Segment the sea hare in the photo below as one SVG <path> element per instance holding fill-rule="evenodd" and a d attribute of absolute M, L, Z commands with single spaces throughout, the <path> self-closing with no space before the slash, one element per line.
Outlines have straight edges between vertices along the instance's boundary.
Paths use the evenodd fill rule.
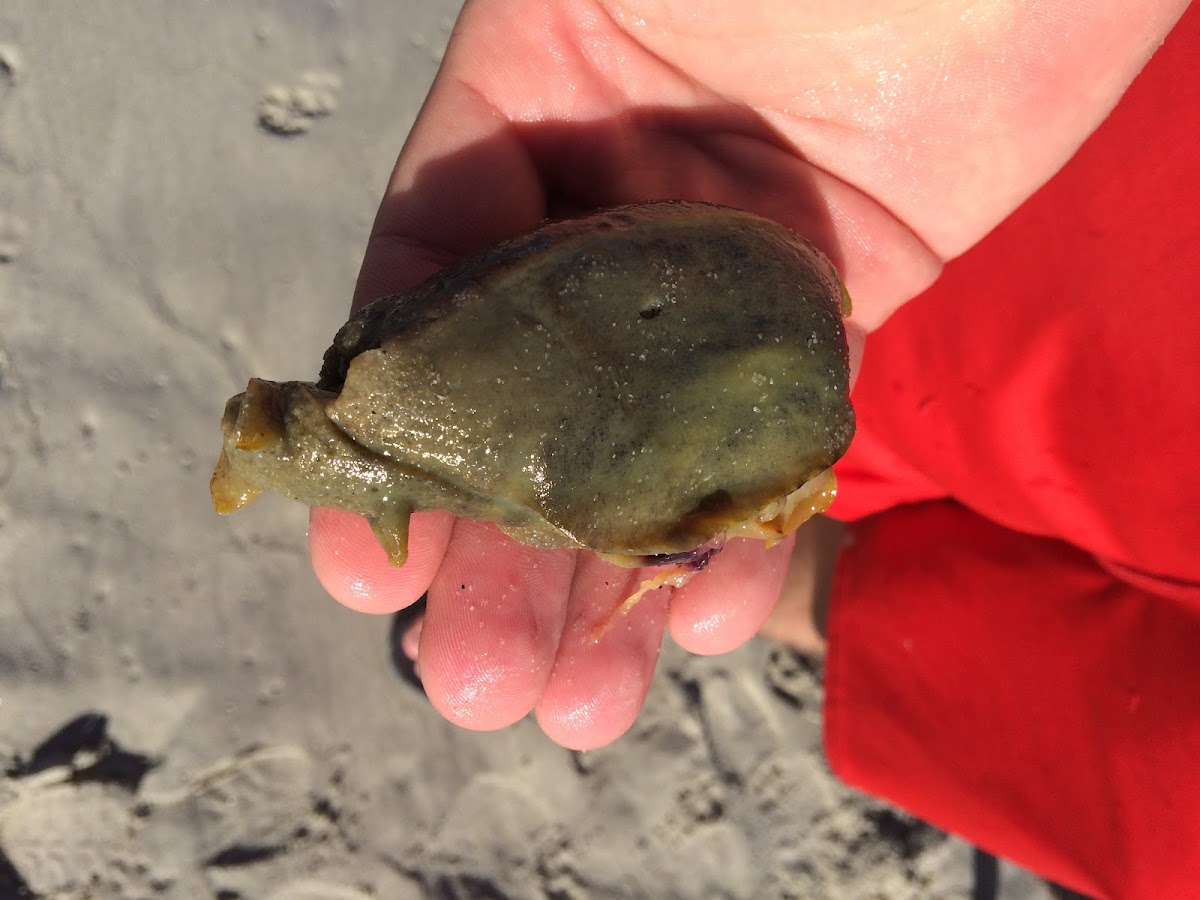
<path fill-rule="evenodd" d="M 830 502 L 835 490 L 830 467 L 845 451 L 854 432 L 843 316 L 849 312 L 849 298 L 832 264 L 807 241 L 772 221 L 728 207 L 662 200 L 550 223 L 464 258 L 407 292 L 377 300 L 352 316 L 336 335 L 316 383 L 251 380 L 245 392 L 229 399 L 222 422 L 225 442 L 210 486 L 217 511 L 231 513 L 267 489 L 315 506 L 336 507 L 366 516 L 393 564 L 405 563 L 410 512 L 435 509 L 496 524 L 511 537 L 530 546 L 585 548 L 622 565 L 702 566 L 726 536 L 747 536 L 776 542 Z"/>

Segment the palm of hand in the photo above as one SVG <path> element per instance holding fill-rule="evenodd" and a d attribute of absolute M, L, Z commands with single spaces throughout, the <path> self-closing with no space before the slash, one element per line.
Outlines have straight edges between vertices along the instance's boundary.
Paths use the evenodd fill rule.
<path fill-rule="evenodd" d="M 1059 167 L 1105 114 L 1185 4 L 1103 0 L 1111 10 L 1021 12 L 999 5 L 957 3 L 907 7 L 895 0 L 838 4 L 675 2 L 640 4 L 533 0 L 479 0 L 464 11 L 429 99 L 403 151 L 379 213 L 356 293 L 356 304 L 405 288 L 470 249 L 537 224 L 544 216 L 656 197 L 704 198 L 765 214 L 812 238 L 841 268 L 857 309 L 851 324 L 855 342 L 935 278 L 943 261 L 969 247 Z M 388 613 L 430 596 L 419 649 L 422 679 L 434 707 L 457 724 L 479 729 L 503 727 L 533 710 L 546 734 L 565 747 L 590 748 L 612 741 L 631 725 L 645 696 L 665 627 L 687 650 L 717 654 L 741 644 L 759 628 L 778 596 L 787 572 L 791 541 L 774 548 L 733 540 L 699 579 L 649 595 L 597 644 L 591 630 L 637 586 L 639 573 L 613 568 L 587 553 L 535 551 L 516 545 L 491 527 L 430 512 L 414 517 L 408 565 L 389 568 L 364 521 L 345 514 L 314 509 L 310 541 L 315 569 L 331 595 L 355 609 Z M 1137 27 L 1108 34 L 1128 14 Z"/>

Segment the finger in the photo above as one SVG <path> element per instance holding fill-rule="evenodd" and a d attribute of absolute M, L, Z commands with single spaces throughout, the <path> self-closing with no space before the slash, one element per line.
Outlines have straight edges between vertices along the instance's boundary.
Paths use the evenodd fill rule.
<path fill-rule="evenodd" d="M 415 663 L 418 656 L 422 630 L 425 616 L 420 616 L 409 625 L 403 633 L 400 642 L 400 649 L 407 659 Z"/>
<path fill-rule="evenodd" d="M 662 643 L 671 588 L 663 588 L 646 593 L 635 606 L 610 624 L 597 641 L 597 631 L 648 576 L 646 569 L 632 570 L 613 566 L 586 552 L 579 555 L 562 637 L 550 679 L 535 712 L 540 726 L 551 739 L 565 747 L 582 750 L 596 748 L 614 740 L 630 728 L 644 703 Z"/>
<path fill-rule="evenodd" d="M 407 561 L 403 567 L 392 567 L 364 517 L 338 510 L 315 508 L 310 511 L 309 548 L 313 567 L 319 581 L 335 600 L 352 609 L 363 612 L 381 614 L 394 612 L 413 603 L 426 591 L 441 563 L 449 541 L 454 519 L 444 512 L 415 513 L 411 518 Z"/>
<path fill-rule="evenodd" d="M 730 651 L 749 640 L 766 620 L 779 597 L 787 574 L 794 537 L 789 538 L 768 549 L 760 540 L 732 539 L 712 559 L 708 566 L 675 591 L 670 608 L 669 627 L 673 639 L 689 652 L 700 654 L 717 654 Z"/>
<path fill-rule="evenodd" d="M 552 668 L 565 616 L 575 557 L 573 551 L 540 551 L 519 545 L 493 526 L 459 519 L 441 567 L 429 588 L 428 607 L 420 635 L 418 658 L 424 688 L 435 708 L 450 721 L 473 730 L 489 730 L 507 726 L 529 713 L 543 691 Z"/>

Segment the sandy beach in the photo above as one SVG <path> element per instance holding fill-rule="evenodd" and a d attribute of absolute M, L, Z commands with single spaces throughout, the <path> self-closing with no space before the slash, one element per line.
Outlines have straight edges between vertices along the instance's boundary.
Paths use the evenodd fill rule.
<path fill-rule="evenodd" d="M 611 746 L 581 755 L 551 744 L 532 721 L 486 735 L 457 729 L 433 712 L 394 648 L 399 622 L 341 609 L 316 584 L 305 549 L 306 510 L 274 496 L 227 520 L 213 514 L 207 489 L 224 401 L 252 376 L 311 379 L 331 336 L 345 317 L 363 247 L 387 175 L 436 70 L 460 4 L 447 0 L 70 4 L 10 0 L 0 10 L 0 759 L 0 898 L 218 898 L 222 900 L 407 900 L 411 898 L 972 898 L 972 848 L 842 786 L 829 774 L 820 749 L 820 663 L 761 639 L 726 657 L 696 658 L 667 645 L 645 710 L 632 732 Z M 1031 875 L 1002 866 L 1000 897 L 1042 900 L 1050 895 Z"/>

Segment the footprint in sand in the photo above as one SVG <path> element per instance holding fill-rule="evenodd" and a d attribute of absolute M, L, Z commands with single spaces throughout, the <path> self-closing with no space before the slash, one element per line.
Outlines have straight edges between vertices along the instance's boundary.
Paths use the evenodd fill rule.
<path fill-rule="evenodd" d="M 19 78 L 22 67 L 21 55 L 15 46 L 0 43 L 0 100 L 4 99 L 7 94 L 16 84 Z"/>
<path fill-rule="evenodd" d="M 376 900 L 370 895 L 352 887 L 310 879 L 305 879 L 298 881 L 290 882 L 269 895 L 268 900 Z"/>
<path fill-rule="evenodd" d="M 309 755 L 299 746 L 279 745 L 263 747 L 220 761 L 195 777 L 190 784 L 174 795 L 144 797 L 152 807 L 159 807 L 165 816 L 169 807 L 175 807 L 190 822 L 195 835 L 197 855 L 209 865 L 223 866 L 246 855 L 262 856 L 281 852 L 289 846 L 299 828 L 308 822 L 312 810 L 313 764 Z"/>
<path fill-rule="evenodd" d="M 20 256 L 25 244 L 28 228 L 23 220 L 9 213 L 0 210 L 0 264 L 12 262 Z M 18 82 L 22 68 L 21 58 L 17 48 L 11 45 L 0 44 L 0 106 L 5 101 Z"/>
<path fill-rule="evenodd" d="M 818 659 L 785 646 L 775 646 L 770 649 L 765 668 L 765 677 L 768 685 L 780 698 L 801 710 L 820 710 L 823 696 L 822 681 L 822 662 Z"/>
<path fill-rule="evenodd" d="M 767 703 L 767 695 L 748 672 L 731 671 L 698 663 L 694 668 L 697 674 L 683 674 L 683 683 L 693 696 L 704 737 L 713 766 L 721 779 L 729 783 L 741 784 L 779 742 L 780 732 L 774 712 Z"/>
<path fill-rule="evenodd" d="M 676 841 L 692 833 L 697 827 L 718 822 L 724 815 L 731 798 L 729 788 L 711 773 L 704 772 L 692 777 L 679 791 L 676 798 L 677 806 L 667 817 L 664 826 L 668 840 Z"/>
<path fill-rule="evenodd" d="M 20 256 L 24 246 L 28 230 L 24 221 L 11 215 L 0 212 L 0 264 L 12 262 Z"/>
<path fill-rule="evenodd" d="M 260 98 L 258 106 L 258 122 L 265 131 L 278 136 L 295 136 L 309 131 L 317 120 L 331 114 L 337 109 L 338 101 L 337 96 L 341 86 L 340 78 L 336 74 L 325 72 L 305 72 L 293 86 L 277 85 L 269 87 Z"/>
<path fill-rule="evenodd" d="M 113 861 L 126 855 L 126 835 L 134 826 L 127 795 L 122 789 L 102 784 L 64 783 L 40 785 L 25 791 L 0 811 L 0 851 L 34 896 L 55 897 L 68 895 L 95 883 L 100 874 L 110 870 Z"/>

